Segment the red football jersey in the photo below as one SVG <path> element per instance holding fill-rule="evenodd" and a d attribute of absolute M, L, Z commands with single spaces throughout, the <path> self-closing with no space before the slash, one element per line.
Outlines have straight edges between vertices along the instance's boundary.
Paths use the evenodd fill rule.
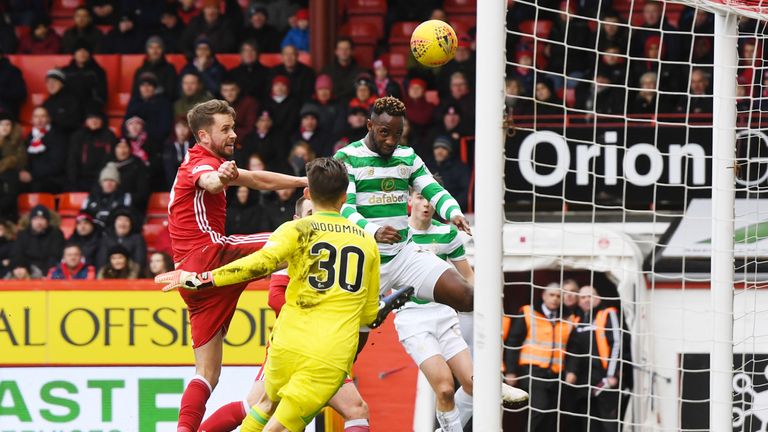
<path fill-rule="evenodd" d="M 225 234 L 226 204 L 225 192 L 211 194 L 196 185 L 201 175 L 207 172 L 216 171 L 225 160 L 215 155 L 201 145 L 196 145 L 188 151 L 184 161 L 179 168 L 172 188 L 168 210 L 169 214 L 169 230 L 171 238 L 174 262 L 178 263 L 190 253 L 213 243 L 220 243 Z"/>

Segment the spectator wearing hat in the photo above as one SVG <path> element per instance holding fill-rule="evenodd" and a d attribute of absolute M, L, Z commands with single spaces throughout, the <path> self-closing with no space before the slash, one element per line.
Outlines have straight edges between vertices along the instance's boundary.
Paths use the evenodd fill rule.
<path fill-rule="evenodd" d="M 193 53 L 196 48 L 196 40 L 201 37 L 205 37 L 208 41 L 211 51 L 219 53 L 229 53 L 236 52 L 237 48 L 237 40 L 234 32 L 230 29 L 221 13 L 218 0 L 205 0 L 203 3 L 202 13 L 191 19 L 182 37 L 181 45 L 183 50 L 188 53 Z"/>
<path fill-rule="evenodd" d="M 50 268 L 47 275 L 47 279 L 52 280 L 95 280 L 95 270 L 93 266 L 86 263 L 81 250 L 77 244 L 69 243 L 64 246 L 62 259 L 60 263 Z"/>
<path fill-rule="evenodd" d="M 349 100 L 348 105 L 349 108 L 353 108 L 358 107 L 363 109 L 368 112 L 377 99 L 373 89 L 373 83 L 371 77 L 366 74 L 361 74 L 355 81 L 355 96 Z"/>
<path fill-rule="evenodd" d="M 436 106 L 425 98 L 425 94 L 427 85 L 425 81 L 419 78 L 413 78 L 408 82 L 407 93 L 403 101 L 407 108 L 406 113 L 406 117 L 410 124 L 411 130 L 411 138 L 412 144 L 417 144 L 423 141 L 432 124 L 434 113 Z"/>
<path fill-rule="evenodd" d="M 92 49 L 97 50 L 100 48 L 103 36 L 100 30 L 93 24 L 91 14 L 87 7 L 81 6 L 75 9 L 73 17 L 74 25 L 65 31 L 62 40 L 62 51 L 67 54 L 74 53 L 79 41 L 85 41 Z"/>
<path fill-rule="evenodd" d="M 437 110 L 440 114 L 439 123 L 433 127 L 427 138 L 420 143 L 420 145 L 414 148 L 419 155 L 425 158 L 432 152 L 432 144 L 440 137 L 447 138 L 451 144 L 451 155 L 455 156 L 458 150 L 461 137 L 467 134 L 464 125 L 464 117 L 463 112 L 458 105 L 447 105 L 442 108 Z"/>
<path fill-rule="evenodd" d="M 182 75 L 192 72 L 197 73 L 201 80 L 205 89 L 213 95 L 218 95 L 221 82 L 226 74 L 226 70 L 217 60 L 212 49 L 210 42 L 207 38 L 201 37 L 196 40 L 194 46 L 194 55 L 186 65 L 180 70 Z"/>
<path fill-rule="evenodd" d="M 326 74 L 331 78 L 335 95 L 340 99 L 347 100 L 353 97 L 355 92 L 354 81 L 364 70 L 360 68 L 353 57 L 353 51 L 354 47 L 353 42 L 349 37 L 341 37 L 337 40 L 334 55 L 334 61 L 326 66 L 322 71 L 322 74 Z"/>
<path fill-rule="evenodd" d="M 116 245 L 107 251 L 108 258 L 107 262 L 99 271 L 97 275 L 97 279 L 137 279 L 140 274 L 140 268 L 138 264 L 131 259 L 128 251 L 122 245 Z"/>
<path fill-rule="evenodd" d="M 115 0 L 86 0 L 86 7 L 88 7 L 95 25 L 100 26 L 110 26 L 114 25 L 118 17 L 119 10 L 117 6 L 119 2 Z"/>
<path fill-rule="evenodd" d="M 52 69 L 47 72 L 45 80 L 45 85 L 48 92 L 48 96 L 43 105 L 50 116 L 50 123 L 66 135 L 70 134 L 81 125 L 83 118 L 83 104 L 66 84 L 66 77 L 64 72 L 59 69 Z"/>
<path fill-rule="evenodd" d="M 147 72 L 138 78 L 139 90 L 138 95 L 132 96 L 126 110 L 125 118 L 126 120 L 135 116 L 144 119 L 148 140 L 153 143 L 163 143 L 170 133 L 173 120 L 173 109 L 172 104 L 165 94 L 158 93 L 158 81 L 156 76 L 150 72 Z"/>
<path fill-rule="evenodd" d="M 388 65 L 385 59 L 378 59 L 373 62 L 374 76 L 374 82 L 376 89 L 376 93 L 378 97 L 392 96 L 398 98 L 402 98 L 402 91 L 399 84 L 388 76 Z"/>
<path fill-rule="evenodd" d="M 123 127 L 124 133 L 120 141 L 126 141 L 130 148 L 132 154 L 140 159 L 145 165 L 154 165 L 157 161 L 156 159 L 159 155 L 159 143 L 151 140 L 146 130 L 146 122 L 140 117 L 134 116 L 125 120 Z"/>
<path fill-rule="evenodd" d="M 318 113 L 318 117 L 319 127 L 335 137 L 345 128 L 344 115 L 345 109 L 338 104 L 333 94 L 333 84 L 329 75 L 320 74 L 315 81 L 315 92 L 311 101 L 307 102 L 303 105 L 302 110 L 309 107 Z"/>
<path fill-rule="evenodd" d="M 296 25 L 287 32 L 281 43 L 281 48 L 290 45 L 294 46 L 299 51 L 308 53 L 310 48 L 309 21 L 309 9 L 303 8 L 297 11 L 294 16 L 295 17 Z"/>
<path fill-rule="evenodd" d="M 70 187 L 76 191 L 89 191 L 97 181 L 100 171 L 109 158 L 117 141 L 117 137 L 107 126 L 103 114 L 97 110 L 93 109 L 88 112 L 83 126 L 71 135 L 69 142 L 69 151 L 67 161 L 67 176 Z"/>
<path fill-rule="evenodd" d="M 158 36 L 151 36 L 144 45 L 146 55 L 144 61 L 133 76 L 133 89 L 130 96 L 139 96 L 139 78 L 148 73 L 154 75 L 157 82 L 155 93 L 164 95 L 170 102 L 176 99 L 176 84 L 178 77 L 176 74 L 176 68 L 165 59 L 165 42 Z"/>
<path fill-rule="evenodd" d="M 106 103 L 107 99 L 107 87 L 106 74 L 103 68 L 92 57 L 93 49 L 91 45 L 86 41 L 81 40 L 75 43 L 74 48 L 73 57 L 68 66 L 62 69 L 66 77 L 67 86 L 72 93 L 84 106 L 89 103 L 93 103 L 102 108 Z"/>
<path fill-rule="evenodd" d="M 127 140 L 121 139 L 114 147 L 114 151 L 110 157 L 109 161 L 113 163 L 118 170 L 122 191 L 131 195 L 131 203 L 134 208 L 143 213 L 148 202 L 150 191 L 153 190 L 150 186 L 150 170 L 144 162 L 138 157 L 132 154 L 130 144 Z M 157 169 L 158 173 L 161 169 L 158 165 Z"/>
<path fill-rule="evenodd" d="M 161 16 L 159 30 L 155 32 L 158 37 L 160 37 L 164 44 L 164 50 L 168 53 L 180 53 L 181 51 L 180 43 L 185 29 L 185 24 L 176 13 L 173 5 L 167 5 L 165 10 Z"/>
<path fill-rule="evenodd" d="M 248 9 L 248 20 L 242 36 L 247 40 L 258 41 L 261 51 L 267 53 L 276 53 L 280 52 L 281 34 L 275 27 L 268 23 L 269 16 L 266 8 L 263 4 L 255 3 Z"/>
<path fill-rule="evenodd" d="M 37 205 L 31 209 L 29 216 L 29 225 L 18 233 L 14 251 L 14 259 L 22 260 L 39 269 L 47 269 L 57 264 L 61 258 L 64 245 L 64 237 L 60 229 L 51 225 L 51 214 L 49 209 L 42 205 Z"/>
<path fill-rule="evenodd" d="M 75 244 L 79 246 L 86 264 L 91 265 L 95 265 L 100 239 L 101 232 L 99 228 L 95 223 L 93 217 L 89 214 L 85 212 L 80 212 L 76 218 L 76 223 L 74 231 L 68 240 L 68 243 Z"/>
<path fill-rule="evenodd" d="M 103 42 L 103 47 L 102 51 L 106 53 L 123 54 L 130 54 L 141 53 L 144 44 L 145 34 L 136 28 L 135 17 L 132 13 L 124 13 L 120 15 L 117 23 L 112 30 L 108 33 Z"/>
<path fill-rule="evenodd" d="M 272 113 L 267 109 L 262 109 L 258 115 L 254 130 L 241 141 L 236 142 L 234 154 L 234 159 L 237 165 L 241 167 L 245 167 L 251 155 L 256 154 L 260 155 L 263 161 L 266 165 L 271 167 L 278 166 L 287 159 L 290 149 L 287 141 L 287 137 L 281 129 L 275 129 Z"/>
<path fill-rule="evenodd" d="M 281 136 L 288 136 L 299 125 L 299 113 L 301 105 L 300 101 L 293 94 L 293 88 L 288 78 L 282 75 L 277 75 L 272 80 L 272 88 L 270 98 L 265 101 L 264 106 L 268 109 L 271 114 L 275 129 Z"/>
<path fill-rule="evenodd" d="M 99 183 L 93 188 L 88 197 L 83 203 L 82 210 L 92 216 L 96 224 L 100 227 L 105 227 L 109 218 L 111 212 L 120 207 L 127 207 L 131 205 L 132 199 L 131 195 L 125 192 L 120 189 L 120 176 L 118 168 L 114 162 L 109 162 L 102 170 L 99 177 Z"/>
<path fill-rule="evenodd" d="M 184 159 L 188 151 L 194 144 L 191 131 L 186 118 L 182 116 L 176 118 L 172 135 L 168 139 L 163 147 L 163 168 L 165 183 L 165 191 L 170 190 L 176 177 L 177 171 Z M 244 137 L 237 141 L 239 142 L 243 141 Z"/>
<path fill-rule="evenodd" d="M 228 72 L 228 79 L 236 82 L 243 93 L 258 100 L 262 100 L 268 96 L 268 82 L 270 74 L 269 69 L 259 62 L 259 57 L 260 53 L 258 43 L 254 40 L 246 40 L 241 44 L 240 51 L 241 62 L 239 65 Z"/>
<path fill-rule="evenodd" d="M 59 54 L 61 51 L 61 37 L 50 27 L 51 23 L 50 18 L 45 16 L 35 19 L 30 28 L 30 32 L 22 36 L 17 52 L 20 54 L 34 54 L 38 55 L 45 54 Z"/>
<path fill-rule="evenodd" d="M 305 101 L 310 100 L 313 93 L 315 78 L 314 70 L 298 61 L 298 50 L 293 45 L 287 45 L 282 48 L 281 55 L 281 64 L 272 69 L 272 76 L 275 77 L 279 75 L 285 76 L 289 79 L 291 92 L 299 101 Z"/>
<path fill-rule="evenodd" d="M 38 107 L 33 110 L 32 117 L 32 128 L 28 138 L 26 150 L 27 156 L 27 164 L 19 173 L 19 179 L 22 184 L 20 188 L 24 191 L 57 193 L 62 191 L 65 183 L 68 140 L 66 135 L 61 132 L 57 127 L 51 125 L 51 120 L 45 107 Z"/>
<path fill-rule="evenodd" d="M 194 72 L 188 72 L 181 75 L 181 93 L 179 97 L 175 102 L 173 107 L 174 117 L 185 116 L 190 109 L 196 104 L 207 101 L 214 98 L 203 86 L 198 73 Z"/>
<path fill-rule="evenodd" d="M 307 105 L 300 112 L 300 123 L 299 130 L 293 133 L 290 140 L 293 145 L 299 141 L 304 141 L 308 143 L 317 157 L 329 157 L 333 155 L 333 151 L 334 143 L 330 134 L 319 126 L 319 112 L 312 106 Z"/>
<path fill-rule="evenodd" d="M 10 262 L 9 266 L 10 270 L 3 279 L 6 280 L 15 280 L 20 281 L 42 279 L 44 276 L 41 270 L 35 266 L 33 266 L 26 260 L 22 258 L 13 258 Z"/>
<path fill-rule="evenodd" d="M 452 156 L 454 144 L 450 138 L 442 136 L 438 136 L 433 143 L 431 156 L 425 159 L 425 163 L 429 169 L 434 175 L 438 175 L 442 178 L 443 186 L 457 201 L 463 211 L 467 210 L 470 174 L 470 169 L 462 162 Z"/>
<path fill-rule="evenodd" d="M 24 144 L 21 135 L 21 127 L 15 122 L 9 113 L 0 111 L 0 188 L 3 192 L 0 196 L 0 218 L 15 218 L 16 206 L 16 199 L 19 188 L 19 170 L 26 165 L 26 153 Z"/>
<path fill-rule="evenodd" d="M 471 44 L 470 39 L 466 36 L 461 36 L 459 39 L 454 59 L 445 65 L 439 68 L 436 78 L 436 86 L 441 99 L 447 97 L 451 92 L 451 80 L 454 73 L 461 72 L 467 81 L 470 88 L 474 88 L 475 78 L 475 70 L 476 64 L 474 54 L 471 49 Z"/>
<path fill-rule="evenodd" d="M 17 67 L 10 63 L 9 59 L 0 52 L 0 111 L 6 111 L 12 114 L 13 118 L 18 118 L 19 110 L 27 95 L 26 84 L 21 72 Z"/>
<path fill-rule="evenodd" d="M 146 244 L 141 233 L 141 228 L 136 216 L 129 208 L 118 208 L 113 211 L 108 219 L 107 226 L 102 234 L 99 247 L 99 252 L 97 256 L 97 266 L 100 268 L 106 264 L 109 258 L 109 252 L 114 246 L 119 245 L 125 248 L 128 253 L 128 257 L 135 263 L 146 263 Z"/>
<path fill-rule="evenodd" d="M 450 90 L 448 95 L 441 98 L 440 104 L 437 111 L 443 114 L 448 106 L 457 106 L 464 116 L 466 132 L 470 134 L 474 133 L 474 117 L 475 107 L 474 92 L 470 92 L 469 84 L 466 77 L 463 72 L 457 71 L 452 74 L 450 78 Z"/>
<path fill-rule="evenodd" d="M 235 109 L 235 132 L 240 139 L 244 138 L 252 131 L 255 126 L 258 113 L 258 102 L 252 97 L 242 92 L 237 82 L 231 79 L 226 79 L 221 83 L 220 93 L 224 99 Z"/>

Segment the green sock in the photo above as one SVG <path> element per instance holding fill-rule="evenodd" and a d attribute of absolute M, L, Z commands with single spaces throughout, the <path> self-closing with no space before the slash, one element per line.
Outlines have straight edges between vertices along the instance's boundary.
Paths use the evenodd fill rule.
<path fill-rule="evenodd" d="M 272 415 L 266 414 L 255 405 L 251 407 L 249 414 L 248 414 L 241 425 L 241 432 L 261 432 L 264 428 Z"/>

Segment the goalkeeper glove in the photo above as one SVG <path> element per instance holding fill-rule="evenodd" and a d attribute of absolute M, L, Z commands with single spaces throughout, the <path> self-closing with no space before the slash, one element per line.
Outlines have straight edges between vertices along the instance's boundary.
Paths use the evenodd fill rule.
<path fill-rule="evenodd" d="M 410 298 L 414 292 L 414 287 L 404 287 L 381 299 L 379 303 L 379 310 L 376 320 L 368 327 L 372 328 L 376 328 L 381 325 L 391 311 L 403 306 Z"/>
<path fill-rule="evenodd" d="M 195 272 L 189 272 L 182 270 L 176 270 L 166 273 L 160 274 L 155 277 L 154 282 L 160 284 L 166 284 L 162 289 L 163 292 L 167 292 L 178 288 L 182 288 L 192 290 L 197 290 L 207 288 L 214 286 L 213 281 L 213 277 L 211 272 L 203 272 L 199 274 Z"/>

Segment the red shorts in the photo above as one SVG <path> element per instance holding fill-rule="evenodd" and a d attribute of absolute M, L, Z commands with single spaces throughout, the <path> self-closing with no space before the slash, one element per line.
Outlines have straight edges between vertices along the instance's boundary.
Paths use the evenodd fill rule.
<path fill-rule="evenodd" d="M 183 290 L 179 291 L 189 310 L 189 315 L 193 348 L 199 348 L 211 340 L 218 332 L 223 330 L 225 334 L 234 314 L 240 295 L 247 285 L 246 283 L 221 287 L 217 287 L 199 291 Z M 261 249 L 267 241 L 271 233 L 260 233 L 251 235 L 234 235 L 222 238 L 221 242 L 207 245 L 203 249 L 190 254 L 177 264 L 176 268 L 188 271 L 201 272 L 215 269 Z"/>

